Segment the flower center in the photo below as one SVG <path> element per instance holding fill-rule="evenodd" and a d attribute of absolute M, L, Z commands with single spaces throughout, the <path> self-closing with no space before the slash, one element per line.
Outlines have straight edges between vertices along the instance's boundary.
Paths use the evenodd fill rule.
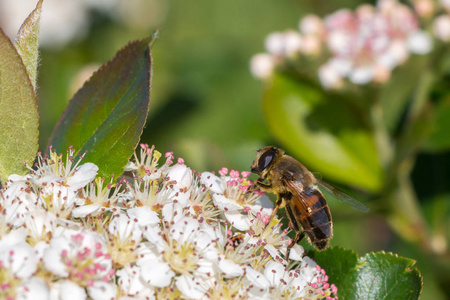
<path fill-rule="evenodd" d="M 176 241 L 172 239 L 172 247 L 168 248 L 164 253 L 164 258 L 170 265 L 172 270 L 173 270 L 177 273 L 188 273 L 192 272 L 198 268 L 197 265 L 198 257 L 195 251 L 195 246 L 191 243 L 183 242 L 185 243 L 180 244 Z"/>

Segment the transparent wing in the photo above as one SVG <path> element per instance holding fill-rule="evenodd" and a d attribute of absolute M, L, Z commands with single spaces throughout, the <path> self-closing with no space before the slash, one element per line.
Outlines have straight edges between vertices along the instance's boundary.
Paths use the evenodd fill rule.
<path fill-rule="evenodd" d="M 368 212 L 369 208 L 364 204 L 345 193 L 334 187 L 320 180 L 317 180 L 317 181 L 319 188 L 324 190 L 328 193 L 330 194 L 339 201 L 348 205 L 349 205 L 354 208 L 364 212 Z"/>

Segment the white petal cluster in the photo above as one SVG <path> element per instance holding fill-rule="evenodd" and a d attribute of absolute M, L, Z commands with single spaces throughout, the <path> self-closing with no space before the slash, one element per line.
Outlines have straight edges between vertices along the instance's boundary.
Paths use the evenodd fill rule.
<path fill-rule="evenodd" d="M 251 61 L 251 70 L 254 76 L 262 79 L 266 79 L 273 75 L 276 68 L 283 69 L 287 68 L 303 74 L 315 69 L 317 73 L 317 79 L 325 89 L 339 89 L 349 82 L 356 85 L 365 85 L 369 83 L 384 83 L 389 79 L 392 71 L 398 66 L 406 62 L 412 54 L 422 55 L 430 53 L 433 48 L 432 32 L 421 29 L 421 18 L 429 18 L 434 11 L 434 5 L 431 0 L 417 0 L 414 9 L 396 0 L 379 0 L 375 6 L 365 4 L 358 7 L 353 11 L 346 9 L 339 10 L 327 16 L 322 19 L 314 15 L 307 15 L 299 22 L 299 31 L 290 30 L 268 34 L 265 43 L 267 54 L 257 54 Z M 444 14 L 434 20 L 434 35 L 444 41 L 450 40 L 448 15 Z M 441 5 L 445 10 L 446 1 L 441 1 Z"/>
<path fill-rule="evenodd" d="M 219 171 L 219 176 L 209 172 L 198 174 L 185 165 L 181 158 L 174 163 L 173 153 L 165 153 L 166 162 L 158 166 L 161 154 L 148 145 L 141 145 L 141 153 L 127 168 L 132 176 L 123 178 L 117 183 L 105 183 L 103 179 L 96 178 L 98 168 L 92 163 L 73 163 L 73 150 L 68 151 L 66 162 L 52 151 L 49 159 L 41 158 L 27 176 L 12 175 L 0 191 L 0 299 L 7 299 L 203 299 L 243 298 L 248 299 L 268 299 L 281 297 L 309 299 L 324 298 L 331 299 L 337 295 L 337 287 L 329 284 L 325 272 L 306 256 L 302 247 L 297 245 L 290 250 L 292 260 L 289 264 L 283 259 L 289 239 L 278 218 L 269 219 L 273 207 L 264 207 L 267 200 L 260 191 L 249 190 L 253 183 L 249 178 L 250 172 L 229 171 L 225 168 Z"/>
<path fill-rule="evenodd" d="M 71 0 L 44 0 L 40 28 L 40 45 L 47 47 L 57 48 L 65 46 L 84 37 L 89 32 L 89 27 L 93 22 L 93 18 L 98 14 L 92 14 L 93 11 L 112 18 L 116 21 L 135 28 L 151 28 L 161 23 L 166 16 L 167 6 L 163 3 L 151 3 L 147 0 L 79 0 L 75 1 Z M 0 26 L 12 40 L 14 39 L 23 21 L 27 16 L 36 6 L 38 0 L 2 0 L 0 3 Z M 150 7 L 152 11 L 151 16 L 149 16 Z"/>

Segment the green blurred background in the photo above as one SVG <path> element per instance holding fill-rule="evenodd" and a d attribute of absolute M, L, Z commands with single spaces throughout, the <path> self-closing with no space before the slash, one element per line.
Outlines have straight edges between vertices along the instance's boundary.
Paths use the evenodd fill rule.
<path fill-rule="evenodd" d="M 88 13 L 90 24 L 84 36 L 61 46 L 42 45 L 38 83 L 38 94 L 40 118 L 40 149 L 45 150 L 52 130 L 73 94 L 80 85 L 80 72 L 94 68 L 111 59 L 118 50 L 132 40 L 148 36 L 158 29 L 159 37 L 152 46 L 153 76 L 149 117 L 142 136 L 142 142 L 154 145 L 159 152 L 174 151 L 175 157 L 183 157 L 187 165 L 198 171 L 218 170 L 223 167 L 244 171 L 248 170 L 255 155 L 255 150 L 266 145 L 275 145 L 283 147 L 270 132 L 264 116 L 262 104 L 264 85 L 252 77 L 249 70 L 249 61 L 252 55 L 264 51 L 264 38 L 271 32 L 297 28 L 301 16 L 313 12 L 322 16 L 344 7 L 352 9 L 363 2 L 349 0 L 334 1 L 302 0 L 276 1 L 238 0 L 222 1 L 200 0 L 195 1 L 175 0 L 135 0 L 138 10 L 132 11 L 128 18 L 119 18 L 103 10 L 89 9 Z M 367 214 L 361 213 L 329 200 L 334 219 L 334 237 L 330 243 L 354 250 L 359 254 L 380 250 L 391 251 L 417 260 L 417 265 L 424 276 L 423 299 L 449 299 L 449 293 L 447 268 L 436 268 L 437 259 L 434 254 L 424 253 L 414 244 L 404 241 L 390 229 L 383 215 L 374 210 Z M 448 152 L 420 154 L 412 173 L 414 186 L 427 220 L 435 228 L 450 232 L 449 221 L 438 224 L 434 222 L 436 214 L 444 214 L 439 220 L 448 220 L 450 166 L 450 156 Z M 337 184 L 343 189 L 356 196 L 371 207 L 371 194 Z M 443 204 L 444 210 L 436 210 L 436 200 Z"/>

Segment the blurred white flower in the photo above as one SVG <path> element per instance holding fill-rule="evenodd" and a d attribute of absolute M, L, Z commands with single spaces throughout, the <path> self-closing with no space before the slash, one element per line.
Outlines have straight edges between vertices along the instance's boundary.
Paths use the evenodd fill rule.
<path fill-rule="evenodd" d="M 375 6 L 364 4 L 352 11 L 348 9 L 340 9 L 322 19 L 314 15 L 308 15 L 302 18 L 299 23 L 299 33 L 291 30 L 283 32 L 275 32 L 268 35 L 264 43 L 268 54 L 257 54 L 271 62 L 271 67 L 260 68 L 269 72 L 258 72 L 256 57 L 252 58 L 251 69 L 256 78 L 268 79 L 276 67 L 282 71 L 286 69 L 303 69 L 301 64 L 305 64 L 305 74 L 309 68 L 317 70 L 318 81 L 326 89 L 342 89 L 347 81 L 356 85 L 365 85 L 373 82 L 380 83 L 385 83 L 390 77 L 392 70 L 406 61 L 412 53 L 422 55 L 432 52 L 433 42 L 429 33 L 421 29 L 418 17 L 410 7 L 395 0 L 379 0 Z M 417 0 L 415 4 L 417 9 L 421 9 L 421 16 L 429 18 L 434 12 L 434 7 L 430 0 Z M 436 35 L 445 37 L 446 24 L 444 20 L 434 24 Z"/>
<path fill-rule="evenodd" d="M 33 284 L 34 281 L 32 277 L 36 270 L 39 261 L 32 247 L 26 243 L 25 238 L 26 236 L 23 231 L 12 231 L 0 240 L 0 297 L 4 299 L 8 299 L 13 296 L 19 294 L 23 295 L 23 299 L 29 298 L 30 294 L 25 290 L 28 285 L 36 290 L 46 290 L 46 287 L 38 283 Z"/>
<path fill-rule="evenodd" d="M 319 80 L 322 86 L 327 89 L 336 89 L 340 88 L 343 84 L 342 76 L 340 75 L 338 71 L 333 65 L 328 63 L 323 65 L 319 68 L 318 73 Z"/>
<path fill-rule="evenodd" d="M 450 12 L 450 0 L 439 0 L 440 5 L 448 12 Z"/>
<path fill-rule="evenodd" d="M 302 51 L 304 42 L 302 36 L 297 32 L 293 30 L 289 30 L 284 33 L 285 53 L 286 56 L 290 57 L 294 56 Z"/>
<path fill-rule="evenodd" d="M 431 38 L 428 33 L 427 33 L 423 31 L 419 31 L 412 33 L 408 38 L 408 45 L 411 52 L 415 54 L 425 54 L 429 53 L 432 49 L 433 46 Z"/>
<path fill-rule="evenodd" d="M 283 33 L 279 32 L 275 32 L 268 35 L 265 40 L 265 47 L 269 54 L 276 56 L 283 56 L 285 53 L 285 48 L 284 37 Z"/>
<path fill-rule="evenodd" d="M 302 34 L 307 35 L 312 35 L 321 37 L 324 33 L 325 35 L 325 30 L 323 22 L 321 18 L 315 15 L 310 14 L 303 17 L 299 23 L 299 28 Z"/>
<path fill-rule="evenodd" d="M 260 53 L 262 54 L 257 54 L 252 57 L 250 63 L 250 70 L 252 74 L 255 78 L 263 79 L 267 79 L 271 77 L 273 75 L 275 67 L 275 63 L 273 58 L 270 54 Z"/>
<path fill-rule="evenodd" d="M 91 299 L 100 300 L 115 300 L 116 298 L 117 292 L 117 288 L 116 284 L 99 281 L 95 281 L 92 285 L 87 287 L 88 295 L 89 295 Z"/>
<path fill-rule="evenodd" d="M 74 282 L 67 280 L 60 280 L 52 284 L 50 292 L 50 299 L 53 300 L 65 299 L 70 300 L 85 300 L 87 296 L 85 289 Z"/>
<path fill-rule="evenodd" d="M 444 15 L 439 16 L 434 20 L 433 25 L 433 32 L 436 37 L 441 40 L 445 42 L 449 42 L 450 40 L 450 16 L 446 14 Z"/>
<path fill-rule="evenodd" d="M 45 300 L 49 299 L 50 295 L 49 289 L 46 283 L 40 278 L 36 277 L 32 277 L 23 281 L 21 285 L 17 289 L 17 293 L 18 295 L 16 299 L 19 300 Z"/>
<path fill-rule="evenodd" d="M 77 41 L 86 35 L 91 22 L 91 11 L 94 9 L 108 15 L 113 16 L 119 15 L 121 20 L 126 20 L 128 12 L 124 11 L 125 5 L 120 6 L 121 3 L 125 4 L 126 1 L 120 0 L 81 0 L 77 1 L 67 0 L 44 0 L 41 16 L 40 33 L 40 45 L 54 47 L 63 47 L 73 41 Z M 11 39 L 14 39 L 22 23 L 35 7 L 38 0 L 33 1 L 29 0 L 2 0 L 0 3 L 0 25 Z M 142 8 L 146 4 L 140 0 L 133 3 L 134 11 L 138 7 Z M 160 7 L 155 3 L 154 7 Z"/>

